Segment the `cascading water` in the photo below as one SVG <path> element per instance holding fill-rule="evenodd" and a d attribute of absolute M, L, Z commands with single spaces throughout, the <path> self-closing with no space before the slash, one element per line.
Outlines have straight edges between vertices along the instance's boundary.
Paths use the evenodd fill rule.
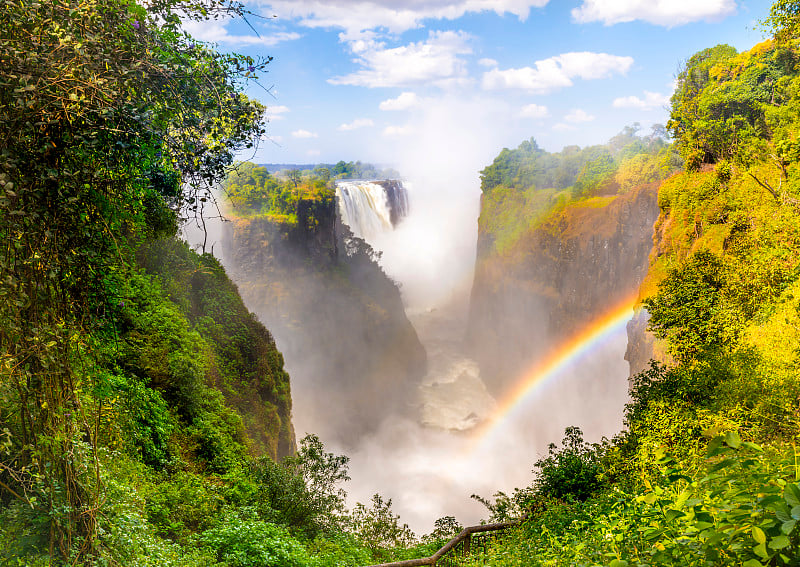
<path fill-rule="evenodd" d="M 336 185 L 336 193 L 340 217 L 343 223 L 349 227 L 355 236 L 369 241 L 379 234 L 389 231 L 408 213 L 408 194 L 402 182 L 396 180 L 376 181 L 360 181 L 339 181 Z"/>
<path fill-rule="evenodd" d="M 461 337 L 466 323 L 460 315 L 466 313 L 466 306 L 453 304 L 432 309 L 407 309 L 407 313 L 428 353 L 428 372 L 418 389 L 419 420 L 422 425 L 442 430 L 461 431 L 472 429 L 490 415 L 495 406 L 494 400 L 484 387 L 476 361 L 464 355 Z M 384 245 L 390 245 L 392 238 L 404 239 L 403 235 L 393 232 L 394 227 L 409 213 L 409 199 L 407 189 L 401 181 L 393 180 L 377 181 L 349 180 L 337 182 L 336 189 L 340 218 L 344 224 L 348 225 L 355 236 L 365 239 L 381 253 Z"/>

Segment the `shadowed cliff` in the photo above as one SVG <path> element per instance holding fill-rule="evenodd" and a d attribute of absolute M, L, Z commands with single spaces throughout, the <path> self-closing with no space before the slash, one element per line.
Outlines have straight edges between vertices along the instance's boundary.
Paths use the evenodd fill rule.
<path fill-rule="evenodd" d="M 501 252 L 497 250 L 492 234 L 479 229 L 477 258 L 467 339 L 474 355 L 481 366 L 483 378 L 495 392 L 502 392 L 537 359 L 583 325 L 635 292 L 645 275 L 652 246 L 653 225 L 658 215 L 656 182 L 635 188 L 624 195 L 597 197 L 569 204 L 559 210 L 543 212 L 543 217 Z"/>
<path fill-rule="evenodd" d="M 224 226 L 223 254 L 247 304 L 272 331 L 285 357 L 293 379 L 298 427 L 320 432 L 347 445 L 354 443 L 361 435 L 376 428 L 387 415 L 409 411 L 415 387 L 425 373 L 425 353 L 412 326 L 406 318 L 398 289 L 375 262 L 375 252 L 362 240 L 357 238 L 339 221 L 334 199 L 302 199 L 296 204 L 297 223 L 289 223 L 266 217 L 234 218 Z"/>

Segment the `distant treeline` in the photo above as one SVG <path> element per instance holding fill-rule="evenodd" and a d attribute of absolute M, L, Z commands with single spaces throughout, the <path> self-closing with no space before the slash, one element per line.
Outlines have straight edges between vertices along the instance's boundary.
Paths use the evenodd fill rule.
<path fill-rule="evenodd" d="M 541 149 L 533 138 L 524 141 L 514 150 L 504 148 L 491 164 L 481 171 L 482 189 L 486 193 L 499 186 L 516 189 L 570 189 L 575 196 L 626 190 L 637 184 L 662 179 L 681 165 L 681 161 L 676 151 L 667 141 L 667 132 L 663 125 L 655 124 L 648 135 L 639 136 L 640 125 L 635 123 L 626 127 L 606 144 L 583 147 L 574 145 L 564 147 L 561 152 L 551 153 Z"/>
<path fill-rule="evenodd" d="M 258 164 L 267 169 L 269 173 L 274 173 L 297 171 L 304 173 L 312 172 L 319 177 L 341 179 L 393 179 L 401 177 L 399 172 L 392 167 L 383 167 L 377 164 L 364 163 L 360 161 L 348 162 L 341 160 L 335 164 L 328 163 L 312 164 Z"/>

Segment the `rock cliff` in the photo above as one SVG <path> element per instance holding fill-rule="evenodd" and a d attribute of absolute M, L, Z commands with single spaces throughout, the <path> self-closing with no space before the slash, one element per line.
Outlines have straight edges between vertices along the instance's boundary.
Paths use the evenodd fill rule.
<path fill-rule="evenodd" d="M 222 243 L 226 263 L 246 303 L 273 332 L 292 378 L 295 412 L 310 431 L 325 432 L 326 436 L 347 445 L 374 428 L 389 414 L 407 411 L 413 400 L 414 385 L 422 379 L 426 365 L 425 352 L 404 312 L 399 290 L 374 261 L 376 255 L 364 241 L 357 238 L 338 219 L 334 201 L 303 200 L 298 203 L 298 223 L 290 225 L 265 218 L 234 218 L 224 228 Z"/>
<path fill-rule="evenodd" d="M 511 243 L 498 250 L 491 232 L 479 229 L 477 258 L 467 335 L 468 343 L 480 365 L 483 379 L 495 393 L 502 393 L 536 358 L 612 305 L 635 293 L 647 271 L 648 259 L 653 243 L 653 225 L 658 215 L 657 196 L 658 183 L 649 183 L 622 195 L 598 197 L 570 203 L 554 210 L 546 211 Z"/>

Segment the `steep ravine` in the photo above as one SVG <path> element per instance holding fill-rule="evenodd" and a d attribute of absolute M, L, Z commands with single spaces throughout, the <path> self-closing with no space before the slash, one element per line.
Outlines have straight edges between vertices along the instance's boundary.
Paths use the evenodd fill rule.
<path fill-rule="evenodd" d="M 658 183 L 651 183 L 614 197 L 601 197 L 570 204 L 560 210 L 543 213 L 546 217 L 519 236 L 517 240 L 500 252 L 491 234 L 479 228 L 477 257 L 467 333 L 468 345 L 480 366 L 482 379 L 496 395 L 505 392 L 531 363 L 580 327 L 621 301 L 634 295 L 646 273 L 653 242 L 653 225 L 658 215 L 657 196 Z"/>
<path fill-rule="evenodd" d="M 424 376 L 426 364 L 425 352 L 405 314 L 398 289 L 373 260 L 374 253 L 362 240 L 358 239 L 338 220 L 334 200 L 328 202 L 302 201 L 298 204 L 298 224 L 292 225 L 276 222 L 264 217 L 234 219 L 224 227 L 222 242 L 226 263 L 246 303 L 273 333 L 292 377 L 296 425 L 300 436 L 306 431 L 320 432 L 345 446 L 355 443 L 359 436 L 376 428 L 388 414 L 410 412 L 415 386 Z"/>

